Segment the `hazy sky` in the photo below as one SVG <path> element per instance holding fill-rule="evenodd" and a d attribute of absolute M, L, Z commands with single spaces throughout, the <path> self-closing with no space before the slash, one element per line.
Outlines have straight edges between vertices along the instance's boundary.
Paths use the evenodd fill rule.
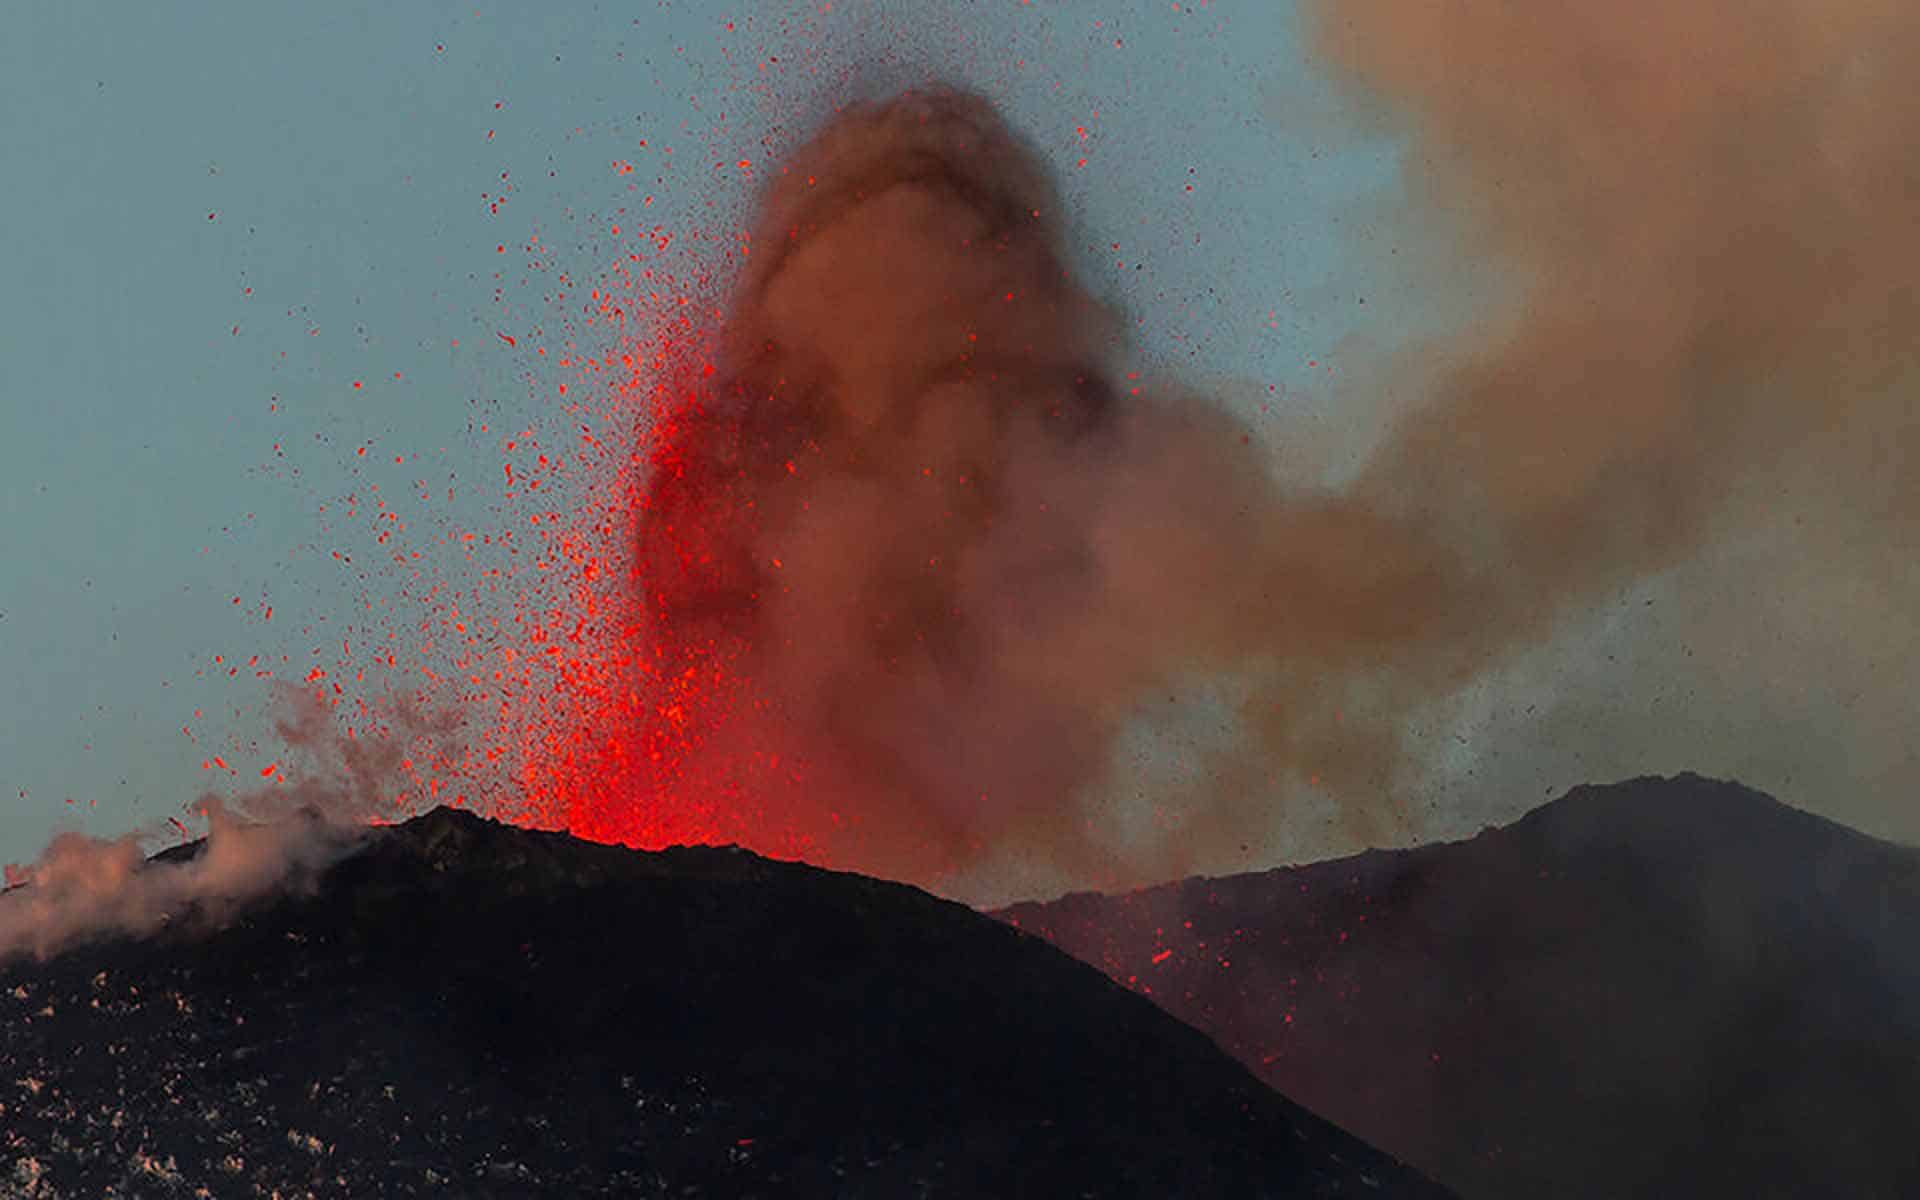
<path fill-rule="evenodd" d="M 750 192 L 752 162 L 849 85 L 874 91 L 938 76 L 986 91 L 1058 172 L 1093 288 L 1126 311 L 1148 361 L 1229 398 L 1270 444 L 1278 470 L 1339 483 L 1417 391 L 1387 368 L 1393 351 L 1497 312 L 1501 273 L 1447 234 L 1448 215 L 1405 186 L 1410 126 L 1335 86 L 1282 2 L 996 3 L 476 6 L 454 19 L 398 5 L 201 4 L 165 12 L 96 3 L 29 7 L 0 46 L 0 202 L 11 266 L 0 300 L 0 474 L 9 552 L 0 571 L 1 861 L 29 858 L 61 827 L 108 833 L 165 821 L 206 787 L 250 775 L 274 757 L 260 668 L 291 679 L 409 581 L 333 552 L 367 545 L 342 515 L 347 495 L 432 493 L 423 527 L 454 533 L 498 523 L 500 433 L 557 419 L 547 374 L 522 351 L 526 332 L 556 319 L 550 280 L 524 270 L 531 236 L 565 269 L 598 266 L 605 215 L 650 194 L 645 221 L 718 232 Z M 1408 731 L 1432 768 L 1387 840 L 1464 834 L 1583 781 L 1687 768 L 1733 776 L 1882 835 L 1919 838 L 1913 753 L 1911 564 L 1871 516 L 1823 501 L 1812 533 L 1787 495 L 1821 497 L 1822 481 L 1782 469 L 1749 506 L 1769 514 L 1567 619 L 1551 642 L 1444 700 Z M 1245 865 L 1353 850 L 1352 829 L 1307 806 Z M 1148 768 L 1172 771 L 1195 728 L 1158 734 Z M 215 753 L 234 760 L 235 777 L 202 768 Z"/>

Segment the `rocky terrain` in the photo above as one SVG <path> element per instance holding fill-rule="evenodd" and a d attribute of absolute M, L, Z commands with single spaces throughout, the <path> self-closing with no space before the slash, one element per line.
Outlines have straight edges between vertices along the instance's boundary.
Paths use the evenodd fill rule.
<path fill-rule="evenodd" d="M 792 1196 L 1445 1196 L 1445 1191 L 1271 1091 L 1201 1035 L 1034 937 L 915 889 L 714 848 L 639 853 L 509 828 L 447 809 L 377 832 L 308 888 L 266 900 L 214 930 L 188 912 L 145 940 L 118 937 L 0 965 L 0 1197 Z M 175 870 L 191 845 L 162 855 L 145 870 Z"/>

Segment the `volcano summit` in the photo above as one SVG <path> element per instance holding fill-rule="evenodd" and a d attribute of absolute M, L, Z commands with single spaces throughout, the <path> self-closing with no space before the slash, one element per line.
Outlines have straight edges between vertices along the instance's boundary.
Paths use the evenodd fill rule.
<path fill-rule="evenodd" d="M 1447 1192 L 1264 1087 L 1202 1036 L 1031 936 L 908 887 L 712 847 L 641 853 L 496 824 L 443 808 L 380 831 L 301 890 L 265 899 L 212 932 L 188 912 L 142 940 L 116 936 L 0 967 L 0 1196 L 42 1198 L 84 1196 L 750 1196 L 1444 1196 Z M 144 871 L 180 870 L 197 843 L 157 856 Z"/>

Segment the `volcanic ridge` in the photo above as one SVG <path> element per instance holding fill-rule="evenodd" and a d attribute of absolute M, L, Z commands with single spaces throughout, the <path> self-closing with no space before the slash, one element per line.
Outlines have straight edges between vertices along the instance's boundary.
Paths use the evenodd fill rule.
<path fill-rule="evenodd" d="M 875 1196 L 1443 1196 L 1449 1193 L 1268 1089 L 1199 1033 L 1030 935 L 909 887 L 713 847 L 638 852 L 505 826 L 445 808 L 381 830 L 307 884 L 266 898 L 215 927 L 188 911 L 145 939 L 113 935 L 0 969 L 0 1196 Z M 198 844 L 158 855 L 143 870 L 177 870 Z"/>
<path fill-rule="evenodd" d="M 1001 916 L 1100 967 L 1211 1036 L 1278 1090 L 1470 1197 L 1904 1197 L 1920 1195 L 1920 1157 L 1911 1132 L 1920 1104 L 1920 850 L 1876 840 L 1735 784 L 1684 775 L 1578 788 L 1510 825 L 1461 841 L 1218 879 L 1195 878 L 1122 896 L 1084 894 L 1006 909 Z"/>

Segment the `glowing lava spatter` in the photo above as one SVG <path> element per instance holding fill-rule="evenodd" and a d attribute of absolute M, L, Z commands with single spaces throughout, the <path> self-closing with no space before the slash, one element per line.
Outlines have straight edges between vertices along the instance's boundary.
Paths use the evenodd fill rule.
<path fill-rule="evenodd" d="M 653 847 L 677 843 L 741 842 L 770 853 L 806 855 L 812 840 L 767 805 L 771 763 L 736 741 L 737 755 L 706 755 L 711 738 L 737 737 L 756 701 L 744 668 L 744 645 L 685 613 L 674 598 L 708 569 L 719 552 L 717 531 L 692 523 L 659 520 L 662 496 L 682 485 L 724 491 L 728 482 L 702 470 L 687 442 L 711 435 L 713 403 L 701 333 L 685 320 L 658 337 L 652 354 L 619 353 L 598 365 L 600 391 L 631 426 L 624 454 L 592 436 L 594 489 L 585 506 L 546 531 L 555 578 L 550 593 L 521 600 L 516 618 L 523 647 L 510 691 L 503 691 L 498 716 L 515 746 L 518 769 L 513 797 L 495 803 L 500 814 L 525 823 L 557 827 L 596 840 Z M 748 521 L 752 512 L 732 509 L 717 498 L 709 511 Z"/>
<path fill-rule="evenodd" d="M 423 710 L 467 713 L 429 782 L 511 819 L 633 845 L 721 841 L 930 884 L 1005 852 L 1047 861 L 1085 882 L 1113 885 L 1111 844 L 1079 801 L 1104 779 L 1112 746 L 1140 700 L 1188 673 L 1240 665 L 1267 619 L 1260 601 L 1308 555 L 1250 555 L 1279 501 L 1240 424 L 1211 406 L 1170 402 L 1119 384 L 1118 322 L 1069 270 L 1061 203 L 1041 163 L 981 96 L 936 90 L 846 108 L 772 171 L 747 231 L 716 242 L 627 229 L 629 251 L 586 292 L 584 323 L 553 343 L 541 329 L 517 330 L 506 350 L 537 371 L 563 370 L 554 420 L 503 440 L 506 530 L 458 540 L 479 576 L 466 592 L 442 578 L 410 586 L 429 612 L 420 624 L 423 665 Z M 1130 865 L 1136 875 L 1177 871 L 1195 836 L 1244 841 L 1265 762 L 1239 789 L 1210 781 L 1203 803 Z M 550 305 L 576 303 L 583 290 L 532 240 L 528 268 L 550 273 Z"/>
<path fill-rule="evenodd" d="M 463 665 L 488 707 L 482 783 L 467 790 L 495 815 L 521 824 L 563 829 L 590 839 L 651 848 L 680 843 L 738 843 L 781 856 L 812 856 L 813 839 L 777 802 L 776 780 L 795 776 L 745 737 L 757 701 L 744 671 L 744 644 L 684 614 L 677 600 L 721 553 L 727 538 L 710 525 L 661 518 L 662 496 L 689 485 L 706 493 L 701 511 L 751 521 L 751 508 L 733 507 L 727 481 L 706 468 L 717 417 L 714 357 L 719 310 L 713 299 L 728 264 L 705 260 L 714 241 L 615 223 L 610 230 L 625 248 L 585 292 L 582 314 L 552 362 L 566 378 L 555 385 L 570 444 L 537 449 L 541 435 L 529 432 L 504 443 L 509 454 L 537 453 L 531 477 L 506 464 L 507 500 L 523 525 L 520 541 L 538 546 L 499 580 L 512 611 L 499 628 L 473 643 Z M 567 300 L 574 282 L 563 274 L 556 300 Z M 725 244 L 728 254 L 745 254 L 741 241 Z M 558 489 L 538 482 L 565 473 Z"/>
<path fill-rule="evenodd" d="M 648 600 L 673 591 L 671 570 L 643 579 L 639 550 L 657 480 L 685 481 L 703 453 L 688 445 L 711 429 L 716 268 L 700 260 L 708 240 L 675 238 L 666 228 L 614 224 L 619 256 L 584 290 L 561 269 L 549 305 L 582 301 L 554 346 L 538 331 L 498 334 L 502 347 L 546 373 L 541 392 L 559 400 L 546 416 L 504 435 L 482 420 L 475 429 L 501 452 L 495 525 L 463 528 L 402 512 L 370 475 L 378 461 L 363 444 L 347 459 L 357 486 L 321 505 L 320 546 L 364 585 L 345 636 L 313 646 L 312 664 L 221 654 L 212 665 L 232 678 L 282 685 L 275 724 L 286 766 L 241 773 L 266 747 L 236 739 L 232 758 L 209 754 L 206 767 L 256 789 L 242 801 L 263 812 L 310 800 L 347 819 L 383 822 L 441 803 L 475 807 L 516 823 L 638 846 L 732 842 L 791 857 L 808 855 L 812 840 L 768 803 L 768 779 L 732 714 L 752 707 L 738 646 L 687 621 L 661 619 Z M 659 526 L 693 574 L 715 553 L 700 540 L 713 533 L 682 523 Z M 552 271 L 552 251 L 535 237 L 525 243 L 529 271 Z M 726 755 L 700 754 L 723 728 L 734 738 Z M 436 499 L 421 482 L 412 509 Z"/>

